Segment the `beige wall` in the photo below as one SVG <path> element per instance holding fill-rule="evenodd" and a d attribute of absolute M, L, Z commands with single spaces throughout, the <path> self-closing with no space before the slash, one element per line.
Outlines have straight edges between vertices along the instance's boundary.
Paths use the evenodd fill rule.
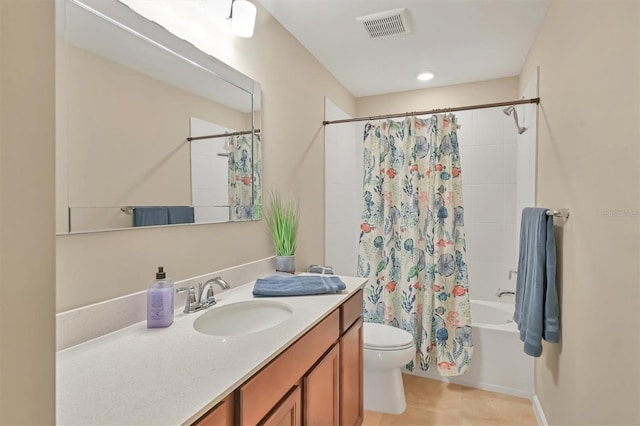
<path fill-rule="evenodd" d="M 538 142 L 537 199 L 539 206 L 571 207 L 571 217 L 564 226 L 555 226 L 558 243 L 558 267 L 562 344 L 544 346 L 543 355 L 535 364 L 536 390 L 549 423 L 555 425 L 593 425 L 640 424 L 640 355 L 639 232 L 640 228 L 639 131 L 639 10 L 637 1 L 556 1 L 551 5 L 539 35 L 529 55 L 520 78 L 520 88 L 524 89 L 535 66 L 540 65 L 540 103 Z"/>
<path fill-rule="evenodd" d="M 1 0 L 0 5 L 0 361 L 0 425 L 19 425 L 53 424 L 55 420 L 55 335 L 54 302 L 55 298 L 54 191 L 54 29 L 53 2 L 18 0 Z"/>
<path fill-rule="evenodd" d="M 227 44 L 216 51 L 214 46 L 207 50 L 262 84 L 263 172 L 265 190 L 275 186 L 286 192 L 290 190 L 299 195 L 301 212 L 300 234 L 297 254 L 297 265 L 300 270 L 311 264 L 324 261 L 324 227 L 323 138 L 324 96 L 329 97 L 351 115 L 355 112 L 355 100 L 343 86 L 271 16 L 258 5 L 258 18 L 254 37 L 250 39 L 231 38 L 209 25 L 206 41 L 226 40 Z M 274 255 L 275 251 L 263 220 L 259 222 L 185 226 L 154 229 L 140 229 L 77 235 L 57 236 L 57 310 L 61 311 L 142 290 L 146 287 L 158 265 L 164 265 L 172 278 L 181 279 Z"/>
<path fill-rule="evenodd" d="M 440 87 L 359 98 L 356 101 L 356 111 L 358 116 L 366 116 L 429 110 L 437 108 L 453 107 L 505 101 L 517 99 L 518 91 L 518 77 L 513 77 L 471 83 Z"/>
<path fill-rule="evenodd" d="M 191 205 L 191 192 L 190 143 L 186 141 L 190 131 L 190 117 L 197 117 L 232 129 L 246 130 L 251 128 L 251 117 L 246 113 L 232 109 L 79 48 L 62 43 L 58 44 L 60 50 L 57 83 L 65 99 L 57 112 L 67 131 L 57 142 L 57 149 L 65 151 L 67 177 L 58 183 L 67 187 L 58 190 L 59 211 L 63 216 L 58 233 L 66 233 L 69 221 L 72 232 L 132 227 L 132 216 L 121 212 L 117 206 L 164 205 Z M 238 89 L 238 95 L 246 96 L 246 104 L 250 106 L 250 95 Z M 71 221 L 67 217 L 66 206 L 71 206 Z"/>

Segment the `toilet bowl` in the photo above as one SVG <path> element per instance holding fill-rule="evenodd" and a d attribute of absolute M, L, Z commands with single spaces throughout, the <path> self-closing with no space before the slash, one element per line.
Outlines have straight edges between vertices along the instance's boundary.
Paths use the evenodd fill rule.
<path fill-rule="evenodd" d="M 416 351 L 413 336 L 405 331 L 391 326 L 374 323 L 363 323 L 364 379 L 364 406 L 365 410 L 396 414 L 402 413 L 406 407 L 406 403 L 401 373 L 401 368 L 413 359 Z"/>

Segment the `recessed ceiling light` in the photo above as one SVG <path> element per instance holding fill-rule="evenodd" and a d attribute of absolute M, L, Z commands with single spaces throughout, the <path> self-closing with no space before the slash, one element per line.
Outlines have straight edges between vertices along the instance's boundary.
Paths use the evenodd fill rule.
<path fill-rule="evenodd" d="M 417 75 L 417 79 L 421 81 L 427 81 L 432 79 L 433 77 L 434 79 L 434 74 L 429 72 L 425 72 Z"/>

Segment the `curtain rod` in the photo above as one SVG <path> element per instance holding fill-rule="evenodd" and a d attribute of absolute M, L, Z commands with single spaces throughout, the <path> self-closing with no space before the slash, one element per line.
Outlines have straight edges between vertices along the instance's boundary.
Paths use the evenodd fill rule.
<path fill-rule="evenodd" d="M 194 137 L 188 137 L 187 140 L 189 142 L 197 140 L 217 138 L 224 137 L 230 137 L 244 135 L 254 133 L 258 134 L 260 133 L 260 129 L 256 129 L 253 131 L 241 131 L 229 133 L 209 135 Z"/>
<path fill-rule="evenodd" d="M 353 122 L 376 120 L 382 119 L 403 117 L 415 115 L 423 115 L 450 112 L 498 107 L 532 103 L 536 104 L 540 104 L 540 98 L 529 98 L 531 99 L 526 99 L 504 102 L 492 103 L 458 107 L 448 108 L 434 109 L 426 111 L 407 112 L 403 113 L 381 115 L 375 116 L 344 119 L 327 121 L 323 121 L 323 125 L 335 124 Z"/>

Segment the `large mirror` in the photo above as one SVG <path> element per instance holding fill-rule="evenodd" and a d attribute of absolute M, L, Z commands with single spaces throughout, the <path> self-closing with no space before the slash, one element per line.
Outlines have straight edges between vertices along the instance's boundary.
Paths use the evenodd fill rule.
<path fill-rule="evenodd" d="M 146 19 L 116 0 L 58 0 L 57 5 L 56 85 L 57 91 L 57 163 L 59 168 L 57 195 L 58 233 L 88 232 L 135 227 L 254 220 L 261 219 L 260 84 L 170 33 L 159 25 Z"/>

